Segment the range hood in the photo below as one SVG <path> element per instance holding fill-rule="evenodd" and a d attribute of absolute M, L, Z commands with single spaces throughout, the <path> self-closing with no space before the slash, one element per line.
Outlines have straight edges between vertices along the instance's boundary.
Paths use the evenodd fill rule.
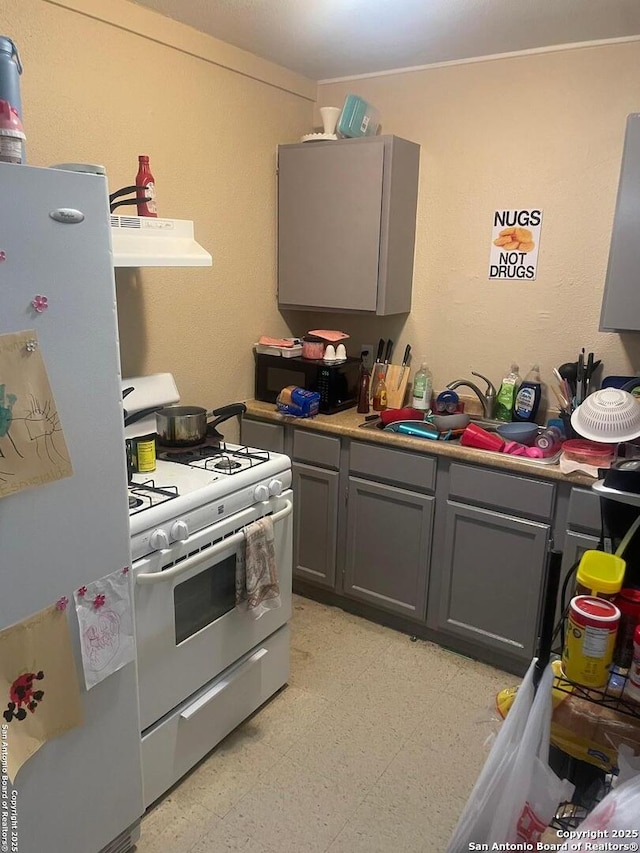
<path fill-rule="evenodd" d="M 114 267 L 149 267 L 212 266 L 212 256 L 194 240 L 193 221 L 110 214 Z"/>

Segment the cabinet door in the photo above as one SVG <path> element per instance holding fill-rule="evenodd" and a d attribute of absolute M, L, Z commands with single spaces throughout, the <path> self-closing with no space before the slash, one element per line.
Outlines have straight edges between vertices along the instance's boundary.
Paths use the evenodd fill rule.
<path fill-rule="evenodd" d="M 243 445 L 273 452 L 284 453 L 284 427 L 280 425 L 267 423 L 243 418 L 241 424 L 241 441 Z"/>
<path fill-rule="evenodd" d="M 624 148 L 610 248 L 599 330 L 640 330 L 640 290 L 637 285 L 640 262 L 640 243 L 638 236 L 640 225 L 640 208 L 638 204 L 638 187 L 640 183 L 640 114 L 630 114 L 627 120 Z"/>
<path fill-rule="evenodd" d="M 314 143 L 280 148 L 278 166 L 278 298 L 281 305 L 376 312 L 377 302 L 382 201 L 384 144 L 373 141 L 368 144 Z"/>
<path fill-rule="evenodd" d="M 527 661 L 533 656 L 536 643 L 550 529 L 549 525 L 520 519 L 496 512 L 447 501 L 445 544 L 440 606 L 440 629 L 491 649 L 497 649 Z"/>
<path fill-rule="evenodd" d="M 391 486 L 381 485 L 351 476 L 349 482 L 347 549 L 345 573 L 345 594 L 386 610 L 422 620 L 426 617 L 426 594 L 430 562 L 432 523 L 435 498 Z"/>
<path fill-rule="evenodd" d="M 294 499 L 294 576 L 330 588 L 335 588 L 338 497 L 339 475 L 337 471 L 326 470 L 304 464 L 294 463 L 292 467 Z"/>

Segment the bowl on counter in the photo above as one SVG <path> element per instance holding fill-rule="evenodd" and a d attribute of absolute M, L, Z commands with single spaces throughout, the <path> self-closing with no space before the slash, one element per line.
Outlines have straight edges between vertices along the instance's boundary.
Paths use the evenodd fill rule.
<path fill-rule="evenodd" d="M 510 423 L 505 423 L 497 427 L 496 430 L 501 437 L 506 441 L 513 441 L 524 445 L 531 446 L 539 430 L 539 425 L 534 423 L 514 422 Z"/>
<path fill-rule="evenodd" d="M 444 432 L 451 430 L 465 429 L 470 424 L 470 415 L 463 413 L 454 413 L 448 414 L 432 415 L 428 420 L 433 423 L 440 432 Z"/>

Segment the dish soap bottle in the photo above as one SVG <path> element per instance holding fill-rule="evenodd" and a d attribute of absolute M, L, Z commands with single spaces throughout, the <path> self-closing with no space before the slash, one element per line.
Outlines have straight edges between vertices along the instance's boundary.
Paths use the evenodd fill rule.
<path fill-rule="evenodd" d="M 518 364 L 512 363 L 509 374 L 503 378 L 497 397 L 496 406 L 496 419 L 507 422 L 511 422 L 516 395 L 519 387 L 521 383 L 521 379 L 518 373 Z"/>
<path fill-rule="evenodd" d="M 431 372 L 427 366 L 426 357 L 421 360 L 421 366 L 414 376 L 412 395 L 412 407 L 416 409 L 425 411 L 431 408 L 431 401 L 433 384 Z"/>
<path fill-rule="evenodd" d="M 374 411 L 384 411 L 387 407 L 387 390 L 383 372 L 381 369 L 377 375 L 377 379 L 373 399 L 373 407 Z"/>
<path fill-rule="evenodd" d="M 526 376 L 516 394 L 513 410 L 513 420 L 523 422 L 534 422 L 538 409 L 541 397 L 541 380 L 539 370 L 539 365 L 535 364 Z"/>

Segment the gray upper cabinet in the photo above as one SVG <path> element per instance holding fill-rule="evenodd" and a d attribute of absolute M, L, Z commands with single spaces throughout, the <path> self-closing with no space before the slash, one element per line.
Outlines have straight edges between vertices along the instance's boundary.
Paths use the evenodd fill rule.
<path fill-rule="evenodd" d="M 600 323 L 600 331 L 631 330 L 640 330 L 640 114 L 628 115 L 622 163 L 612 235 Z"/>
<path fill-rule="evenodd" d="M 350 311 L 379 315 L 386 315 L 410 312 L 411 304 L 419 165 L 419 145 L 394 136 L 379 136 L 357 139 L 306 143 L 278 146 L 278 300 L 280 308 Z"/>
<path fill-rule="evenodd" d="M 549 525 L 479 508 L 447 501 L 445 547 L 441 566 L 442 578 L 437 627 L 442 631 L 525 661 L 530 660 L 534 653 L 544 580 L 550 529 Z"/>

